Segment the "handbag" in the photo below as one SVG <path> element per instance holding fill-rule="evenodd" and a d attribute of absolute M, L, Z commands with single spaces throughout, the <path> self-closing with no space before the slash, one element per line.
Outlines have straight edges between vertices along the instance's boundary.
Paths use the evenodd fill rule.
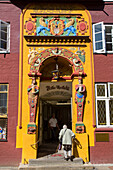
<path fill-rule="evenodd" d="M 62 144 L 60 142 L 59 145 L 58 150 L 61 150 L 62 146 Z"/>

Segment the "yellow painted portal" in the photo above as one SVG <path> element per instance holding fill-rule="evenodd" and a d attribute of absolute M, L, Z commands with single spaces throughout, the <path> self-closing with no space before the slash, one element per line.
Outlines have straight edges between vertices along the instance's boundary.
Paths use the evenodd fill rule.
<path fill-rule="evenodd" d="M 75 134 L 76 132 L 75 127 L 77 120 L 77 105 L 75 102 L 75 87 L 78 83 L 78 77 L 81 76 L 83 77 L 83 83 L 86 88 L 86 92 L 84 108 L 83 121 L 85 128 L 85 133 L 77 134 L 76 133 L 76 137 L 82 146 L 80 149 L 78 145 L 76 147 L 79 157 L 82 157 L 84 161 L 89 160 L 88 146 L 94 146 L 94 130 L 95 124 L 94 87 L 94 71 L 93 58 L 92 35 L 92 23 L 90 14 L 85 7 L 81 6 L 78 4 L 73 4 L 73 8 L 71 4 L 65 4 L 65 9 L 63 4 L 57 5 L 59 4 L 29 4 L 23 11 L 20 18 L 20 49 L 19 72 L 19 94 L 18 117 L 17 135 L 16 144 L 16 148 L 22 148 L 22 163 L 27 162 L 31 159 L 35 159 L 37 156 L 38 130 L 39 99 L 39 97 L 37 102 L 36 125 L 36 134 L 28 134 L 28 130 L 27 128 L 30 121 L 30 110 L 28 102 L 28 98 L 27 89 L 31 83 L 31 77 L 36 75 L 36 79 L 37 85 L 40 90 L 40 80 L 45 76 L 40 74 L 42 70 L 46 73 L 47 69 L 45 71 L 42 63 L 46 62 L 46 64 L 50 65 L 53 58 L 58 57 L 62 61 L 63 59 L 65 65 L 70 64 L 71 70 L 69 70 L 57 79 L 53 79 L 49 76 L 48 82 L 68 82 L 72 81 L 72 129 Z M 33 50 L 36 51 L 32 54 Z"/>

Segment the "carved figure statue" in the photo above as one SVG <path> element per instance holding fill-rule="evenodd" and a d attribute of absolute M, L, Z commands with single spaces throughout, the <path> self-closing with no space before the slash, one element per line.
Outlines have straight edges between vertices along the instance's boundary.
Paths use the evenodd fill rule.
<path fill-rule="evenodd" d="M 78 51 L 74 54 L 77 54 L 80 60 L 84 63 L 85 63 L 85 51 L 83 49 L 81 52 L 80 47 L 78 47 Z"/>
<path fill-rule="evenodd" d="M 49 27 L 48 29 L 47 26 L 48 20 L 45 21 L 43 17 L 42 16 L 39 20 L 40 26 L 36 28 L 38 29 L 36 30 L 38 37 L 40 34 L 38 33 L 42 32 L 46 37 L 47 35 L 45 32 L 45 30 L 50 31 Z"/>
<path fill-rule="evenodd" d="M 30 106 L 30 122 L 33 122 L 34 124 L 35 120 L 36 110 L 37 100 L 38 98 L 39 88 L 36 84 L 36 81 L 34 76 L 32 79 L 32 84 L 28 87 L 27 92 L 28 90 L 28 102 Z"/>
<path fill-rule="evenodd" d="M 65 35 L 68 36 L 70 36 L 68 35 L 72 32 L 74 35 L 75 37 L 76 35 L 76 30 L 73 25 L 74 25 L 75 21 L 74 18 L 70 18 L 68 23 L 67 21 L 66 23 L 66 20 L 64 21 L 65 25 L 64 31 L 68 31 L 69 32 Z"/>
<path fill-rule="evenodd" d="M 33 61 L 36 55 L 37 54 L 39 53 L 34 49 L 36 48 L 33 48 L 32 52 L 30 47 L 29 51 L 28 58 L 28 64 L 32 64 Z"/>
<path fill-rule="evenodd" d="M 75 85 L 76 92 L 75 95 L 75 103 L 77 103 L 77 122 L 82 122 L 83 120 L 83 111 L 84 99 L 85 85 L 83 85 L 81 81 L 82 81 L 82 79 L 80 76 L 78 80 L 79 82 L 79 84 Z"/>

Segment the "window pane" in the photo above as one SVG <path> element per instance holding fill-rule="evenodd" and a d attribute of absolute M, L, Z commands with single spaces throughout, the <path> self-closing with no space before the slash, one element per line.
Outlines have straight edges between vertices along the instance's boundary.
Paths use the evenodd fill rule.
<path fill-rule="evenodd" d="M 106 37 L 106 42 L 112 42 L 112 37 L 113 36 L 109 35 L 104 36 Z"/>
<path fill-rule="evenodd" d="M 7 85 L 0 85 L 0 91 L 7 91 Z"/>
<path fill-rule="evenodd" d="M 3 101 L 4 100 L 0 99 L 0 106 L 3 106 Z"/>
<path fill-rule="evenodd" d="M 97 101 L 97 105 L 98 119 L 98 125 L 106 125 L 106 105 L 105 100 L 99 100 Z"/>
<path fill-rule="evenodd" d="M 8 94 L 7 89 L 8 91 L 8 85 L 2 84 L 0 86 L 0 115 L 3 116 L 7 117 L 7 100 Z"/>
<path fill-rule="evenodd" d="M 108 51 L 112 51 L 112 43 L 107 44 L 106 42 L 106 50 Z"/>
<path fill-rule="evenodd" d="M 1 23 L 1 31 L 3 31 L 7 33 L 7 24 L 6 24 L 2 22 Z"/>
<path fill-rule="evenodd" d="M 0 94 L 0 100 L 4 99 L 3 98 L 3 94 L 1 92 Z"/>
<path fill-rule="evenodd" d="M 105 96 L 105 85 L 97 85 L 97 95 L 98 97 L 101 96 L 99 97 Z"/>
<path fill-rule="evenodd" d="M 7 33 L 5 32 L 1 32 L 0 30 L 1 39 L 5 40 L 6 42 L 7 40 Z"/>
<path fill-rule="evenodd" d="M 100 50 L 103 49 L 103 43 L 101 42 L 97 42 L 96 44 L 95 42 L 96 48 L 96 50 Z"/>
<path fill-rule="evenodd" d="M 7 113 L 7 93 L 0 93 L 0 115 L 6 115 Z"/>
<path fill-rule="evenodd" d="M 0 119 L 0 140 L 4 140 L 3 141 L 7 139 L 7 119 Z"/>
<path fill-rule="evenodd" d="M 1 44 L 0 48 L 7 49 L 6 46 L 7 48 L 7 43 L 5 41 L 1 40 Z"/>
<path fill-rule="evenodd" d="M 110 96 L 113 96 L 113 84 L 110 84 Z"/>
<path fill-rule="evenodd" d="M 98 32 L 102 31 L 102 25 L 100 24 L 96 25 L 95 26 L 95 33 Z"/>
<path fill-rule="evenodd" d="M 1 106 L 0 109 L 0 116 L 6 116 L 7 118 L 7 107 L 3 106 Z"/>
<path fill-rule="evenodd" d="M 112 26 L 105 26 L 105 33 L 111 33 L 112 31 Z"/>
<path fill-rule="evenodd" d="M 109 102 L 109 106 L 110 118 L 110 125 L 113 125 L 113 100 L 110 100 Z"/>
<path fill-rule="evenodd" d="M 3 100 L 7 100 L 7 93 L 3 93 Z"/>
<path fill-rule="evenodd" d="M 10 24 L 3 21 L 0 21 L 0 53 L 8 53 L 10 50 Z"/>
<path fill-rule="evenodd" d="M 102 42 L 102 33 L 98 33 L 96 34 L 95 35 L 95 41 L 100 41 L 101 40 Z"/>

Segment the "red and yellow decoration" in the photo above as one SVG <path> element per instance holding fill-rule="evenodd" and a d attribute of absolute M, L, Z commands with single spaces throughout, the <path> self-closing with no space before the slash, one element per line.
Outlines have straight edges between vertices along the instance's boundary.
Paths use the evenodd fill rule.
<path fill-rule="evenodd" d="M 50 30 L 51 34 L 54 35 L 60 35 L 65 31 L 63 30 L 65 26 L 64 25 L 64 21 L 58 18 L 54 18 L 50 20 L 49 21 L 48 28 L 49 26 Z"/>
<path fill-rule="evenodd" d="M 78 21 L 77 25 L 77 29 L 79 32 L 80 33 L 83 35 L 85 35 L 85 33 L 87 33 L 88 28 L 87 21 L 84 20 L 84 18 L 79 21 L 77 20 Z"/>
<path fill-rule="evenodd" d="M 25 28 L 27 33 L 29 34 L 27 35 L 32 35 L 30 34 L 34 33 L 35 28 L 36 30 L 36 25 L 34 21 L 30 20 L 32 19 L 30 17 L 29 20 L 25 22 L 24 28 Z"/>

